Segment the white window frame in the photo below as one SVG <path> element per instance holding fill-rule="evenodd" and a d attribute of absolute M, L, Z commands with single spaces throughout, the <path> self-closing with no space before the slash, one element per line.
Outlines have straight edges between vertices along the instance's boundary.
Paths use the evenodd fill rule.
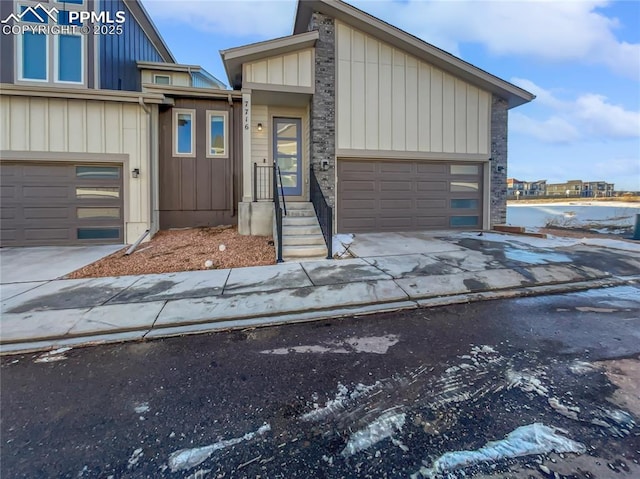
<path fill-rule="evenodd" d="M 74 35 L 64 33 L 68 36 L 75 36 L 80 37 L 81 41 L 81 81 L 77 82 L 75 81 L 59 80 L 59 43 L 60 35 L 54 35 L 53 63 L 54 67 L 53 77 L 55 83 L 71 85 L 85 85 L 86 81 L 86 35 Z"/>
<path fill-rule="evenodd" d="M 171 75 L 155 74 L 153 76 L 153 82 L 154 84 L 163 85 L 172 85 L 172 77 Z M 169 80 L 168 83 L 159 83 L 156 81 L 158 77 L 161 77 L 166 78 Z"/>
<path fill-rule="evenodd" d="M 35 84 L 39 85 L 48 84 L 49 86 L 62 85 L 69 87 L 86 87 L 87 83 L 87 64 L 88 56 L 86 35 L 77 35 L 81 37 L 82 82 L 78 82 L 62 81 L 58 80 L 58 54 L 59 42 L 58 35 L 46 35 L 46 80 L 24 78 L 23 73 L 24 67 L 22 58 L 23 54 L 23 36 L 21 34 L 16 36 L 15 57 L 14 63 L 15 71 L 14 76 L 16 83 L 27 84 Z M 64 4 L 65 10 L 70 11 L 90 11 L 87 0 L 83 0 L 82 4 L 68 3 L 63 0 L 19 0 L 14 3 L 14 9 L 17 13 L 23 7 L 35 7 L 40 3 L 52 6 L 56 4 Z M 48 24 L 50 26 L 56 24 L 49 19 Z M 41 25 L 37 23 L 28 23 L 34 25 Z"/>
<path fill-rule="evenodd" d="M 23 52 L 24 47 L 23 44 L 23 34 L 19 34 L 16 38 L 17 43 L 16 54 L 16 63 L 18 75 L 18 80 L 21 82 L 32 82 L 42 84 L 49 83 L 50 79 L 50 41 L 49 35 L 43 34 L 46 40 L 45 42 L 46 50 L 46 70 L 45 68 L 46 75 L 46 79 L 42 80 L 42 79 L 25 78 L 24 75 Z"/>
<path fill-rule="evenodd" d="M 173 148 L 173 157 L 181 157 L 196 158 L 196 144 L 195 140 L 196 132 L 196 109 L 174 109 L 172 126 Z M 191 153 L 178 153 L 178 116 L 181 114 L 189 114 L 191 117 Z"/>
<path fill-rule="evenodd" d="M 207 131 L 206 138 L 206 142 L 207 148 L 206 157 L 210 158 L 229 159 L 229 149 L 228 151 L 229 143 L 229 122 L 228 120 L 229 116 L 227 111 L 215 110 L 206 110 L 206 116 L 207 120 L 206 127 Z M 223 117 L 224 134 L 223 132 L 224 140 L 224 154 L 214 154 L 211 150 L 211 117 Z"/>

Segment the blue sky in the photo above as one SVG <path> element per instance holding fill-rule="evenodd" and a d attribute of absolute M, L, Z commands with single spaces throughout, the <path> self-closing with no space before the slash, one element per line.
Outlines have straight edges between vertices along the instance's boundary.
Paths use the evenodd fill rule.
<path fill-rule="evenodd" d="M 615 183 L 618 190 L 640 190 L 640 0 L 607 1 L 601 0 L 534 1 L 395 0 L 349 0 L 351 4 L 477 66 L 530 91 L 539 97 L 533 102 L 509 111 L 509 176 L 524 180 L 546 179 L 550 182 L 561 182 L 569 179 L 604 180 Z M 218 51 L 224 49 L 291 34 L 296 6 L 295 0 L 230 1 L 210 0 L 142 0 L 178 62 L 201 65 L 224 82 L 228 82 Z"/>

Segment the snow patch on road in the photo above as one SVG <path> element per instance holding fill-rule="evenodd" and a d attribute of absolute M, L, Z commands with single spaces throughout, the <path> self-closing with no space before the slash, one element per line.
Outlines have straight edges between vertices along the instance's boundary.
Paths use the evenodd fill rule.
<path fill-rule="evenodd" d="M 134 411 L 138 414 L 141 414 L 149 411 L 150 409 L 149 404 L 148 402 L 144 402 L 139 404 L 134 407 Z"/>
<path fill-rule="evenodd" d="M 63 354 L 73 349 L 70 347 L 63 347 L 55 350 L 49 351 L 39 356 L 34 362 L 37 363 L 44 363 L 55 362 L 65 360 L 68 358 Z"/>
<path fill-rule="evenodd" d="M 131 469 L 136 466 L 144 454 L 142 448 L 138 448 L 133 451 L 133 452 L 131 456 L 128 461 L 127 468 L 127 469 Z"/>
<path fill-rule="evenodd" d="M 549 391 L 547 387 L 545 387 L 540 379 L 529 373 L 516 371 L 509 369 L 506 373 L 509 389 L 516 387 L 525 392 L 530 392 L 535 393 L 543 397 L 547 396 Z"/>
<path fill-rule="evenodd" d="M 352 434 L 341 454 L 344 457 L 348 457 L 366 449 L 391 436 L 397 431 L 401 431 L 405 423 L 406 417 L 406 413 L 396 413 L 392 411 L 388 411 L 364 428 Z"/>
<path fill-rule="evenodd" d="M 510 433 L 502 440 L 488 442 L 485 446 L 477 450 L 467 450 L 450 452 L 443 455 L 433 462 L 432 468 L 422 467 L 418 472 L 412 475 L 412 479 L 416 479 L 421 476 L 427 478 L 435 478 L 447 472 L 485 462 L 494 462 L 506 459 L 554 452 L 559 453 L 570 453 L 583 454 L 586 450 L 584 445 L 558 433 L 562 432 L 566 435 L 566 431 L 539 423 L 521 426 Z"/>
<path fill-rule="evenodd" d="M 326 353 L 337 354 L 364 353 L 381 354 L 386 354 L 390 348 L 399 342 L 399 336 L 390 334 L 383 336 L 355 337 L 347 338 L 341 341 L 335 341 L 325 342 L 324 345 L 304 345 L 285 348 L 280 348 L 261 351 L 261 354 L 285 355 L 290 353 L 311 354 L 322 354 Z"/>
<path fill-rule="evenodd" d="M 272 429 L 269 424 L 265 424 L 256 431 L 248 433 L 241 437 L 220 441 L 210 445 L 197 448 L 185 449 L 178 450 L 170 455 L 168 461 L 168 465 L 172 472 L 189 469 L 193 467 L 197 466 L 206 460 L 215 452 L 253 439 L 257 436 L 261 436 Z"/>
<path fill-rule="evenodd" d="M 372 385 L 357 384 L 351 394 L 347 387 L 340 383 L 338 385 L 338 392 L 334 398 L 327 401 L 324 407 L 319 407 L 316 403 L 315 409 L 299 417 L 304 421 L 320 421 L 337 414 L 345 410 L 348 404 L 368 394 L 372 391 L 380 386 L 379 382 Z"/>

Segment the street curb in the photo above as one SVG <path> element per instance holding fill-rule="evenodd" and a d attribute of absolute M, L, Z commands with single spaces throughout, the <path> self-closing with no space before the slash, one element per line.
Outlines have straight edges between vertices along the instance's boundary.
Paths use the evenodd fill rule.
<path fill-rule="evenodd" d="M 640 281 L 640 276 L 627 276 L 623 277 L 610 277 L 570 283 L 559 283 L 500 290 L 448 295 L 412 300 L 376 303 L 347 307 L 322 309 L 305 312 L 295 312 L 269 316 L 264 315 L 239 319 L 204 320 L 186 325 L 134 330 L 118 330 L 104 334 L 70 337 L 38 341 L 17 342 L 0 345 L 0 356 L 30 353 L 53 350 L 65 346 L 82 347 L 136 341 L 142 341 L 196 334 L 248 329 L 270 326 L 317 321 L 330 319 L 363 316 L 388 312 L 437 307 L 483 301 L 536 296 L 550 294 L 559 294 L 633 284 Z"/>

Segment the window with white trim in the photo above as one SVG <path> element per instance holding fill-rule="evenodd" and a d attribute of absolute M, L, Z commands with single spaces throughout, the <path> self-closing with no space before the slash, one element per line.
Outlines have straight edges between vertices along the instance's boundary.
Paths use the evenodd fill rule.
<path fill-rule="evenodd" d="M 167 85 L 171 85 L 171 76 L 169 75 L 164 75 L 154 74 L 153 78 L 155 84 Z"/>
<path fill-rule="evenodd" d="M 228 112 L 224 111 L 217 111 L 207 110 L 207 158 L 229 158 L 228 147 Z"/>
<path fill-rule="evenodd" d="M 187 109 L 174 109 L 173 124 L 173 156 L 178 157 L 195 157 L 195 110 Z"/>
<path fill-rule="evenodd" d="M 69 11 L 80 11 L 88 9 L 84 1 L 80 0 L 62 2 L 41 6 L 39 1 L 23 0 L 16 3 L 15 11 L 23 14 L 21 23 L 35 27 L 33 31 L 26 31 L 16 38 L 16 80 L 20 82 L 59 83 L 84 86 L 86 82 L 87 50 L 86 45 L 86 36 L 75 32 L 69 20 Z M 38 26 L 51 26 L 57 23 L 61 33 L 51 34 L 37 30 Z M 45 13 L 44 8 L 50 9 L 54 7 L 58 10 Z M 78 22 L 74 21 L 72 25 L 83 26 Z"/>

